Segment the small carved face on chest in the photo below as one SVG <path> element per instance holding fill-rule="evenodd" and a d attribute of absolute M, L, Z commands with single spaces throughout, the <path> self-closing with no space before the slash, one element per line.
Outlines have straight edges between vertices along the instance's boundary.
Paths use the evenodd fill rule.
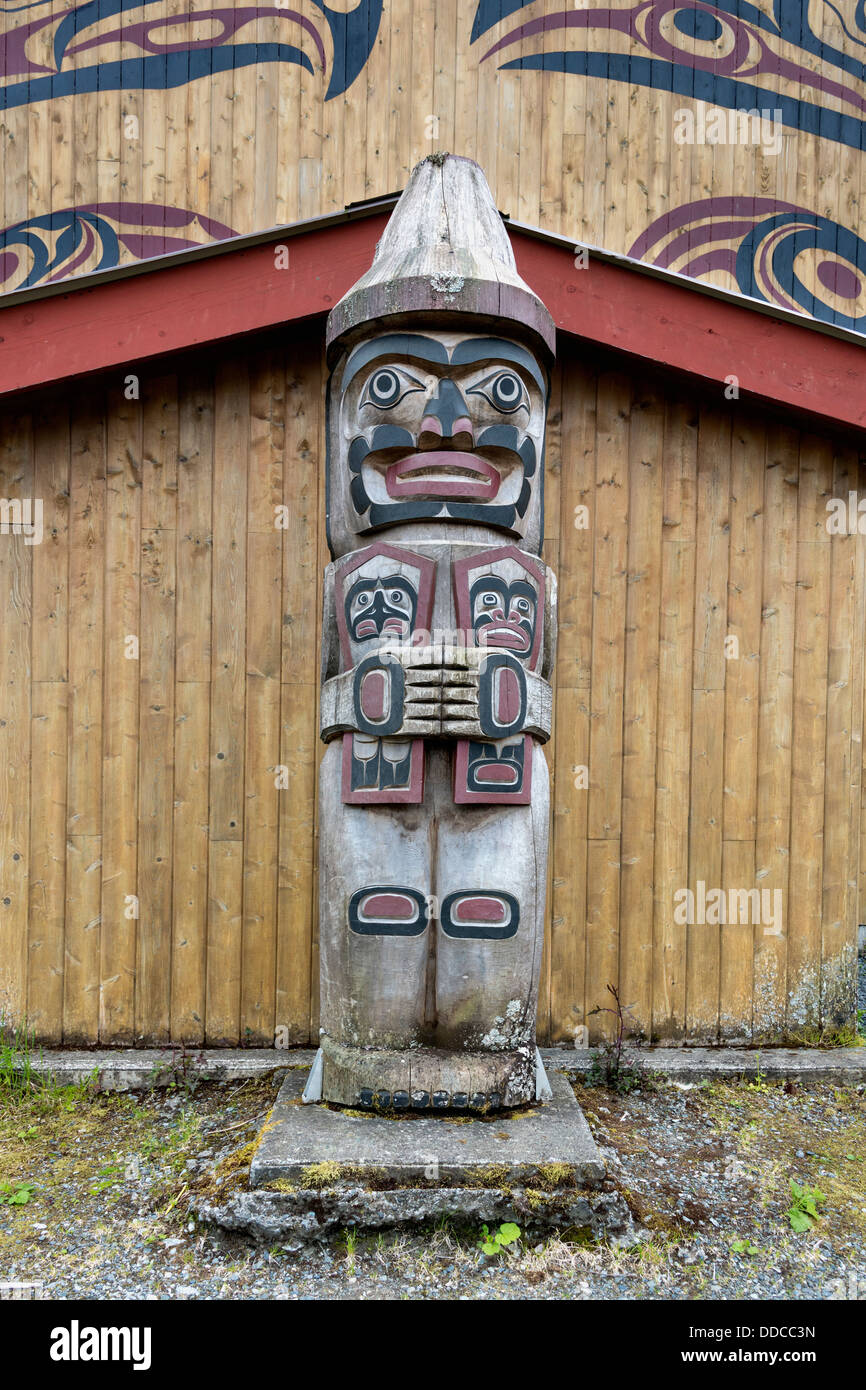
<path fill-rule="evenodd" d="M 510 653 L 529 669 L 538 669 L 544 624 L 545 580 L 543 567 L 512 544 L 501 548 L 472 553 L 456 560 L 453 567 L 457 617 L 461 627 L 473 630 L 475 646 L 502 649 Z"/>
<path fill-rule="evenodd" d="M 362 641 L 370 637 L 387 637 L 398 641 L 408 638 L 412 631 L 417 603 L 417 594 L 408 581 L 398 574 L 389 574 L 380 578 L 358 579 L 346 598 L 346 615 L 348 632 L 355 641 Z"/>
<path fill-rule="evenodd" d="M 378 542 L 360 550 L 339 568 L 336 578 L 337 625 L 346 670 L 384 645 L 410 645 L 418 627 L 425 630 L 429 627 L 433 593 L 433 560 Z"/>
<path fill-rule="evenodd" d="M 331 382 L 329 433 L 329 527 L 335 554 L 351 548 L 357 535 L 405 523 L 462 524 L 496 528 L 535 545 L 540 540 L 542 468 L 546 393 L 545 371 L 530 350 L 507 338 L 430 331 L 426 333 L 384 333 L 360 342 L 337 367 Z"/>
<path fill-rule="evenodd" d="M 508 585 L 505 579 L 491 574 L 475 581 L 470 592 L 473 626 L 477 645 L 504 647 L 523 656 L 532 649 L 535 632 L 537 596 L 534 586 L 521 578 Z"/>

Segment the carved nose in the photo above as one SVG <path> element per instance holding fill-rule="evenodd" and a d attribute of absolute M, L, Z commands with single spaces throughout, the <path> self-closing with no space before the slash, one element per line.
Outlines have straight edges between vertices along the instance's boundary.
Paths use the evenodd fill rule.
<path fill-rule="evenodd" d="M 430 450 L 441 448 L 446 439 L 455 449 L 468 450 L 474 446 L 474 433 L 471 422 L 465 415 L 455 419 L 450 429 L 443 430 L 442 422 L 431 414 L 423 418 L 418 439 L 418 447 L 423 450 Z"/>
<path fill-rule="evenodd" d="M 456 384 L 450 378 L 443 378 L 438 383 L 435 396 L 428 401 L 427 412 L 422 422 L 418 443 L 420 449 L 440 449 L 445 441 L 453 448 L 460 449 L 471 448 L 475 442 L 471 422 L 466 414 L 466 403 Z"/>

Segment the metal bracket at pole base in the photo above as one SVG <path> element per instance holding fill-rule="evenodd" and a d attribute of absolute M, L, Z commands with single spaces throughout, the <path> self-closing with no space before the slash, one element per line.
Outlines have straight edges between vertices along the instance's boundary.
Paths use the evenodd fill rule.
<path fill-rule="evenodd" d="M 317 1052 L 310 1070 L 302 1095 L 302 1103 L 306 1105 L 320 1101 L 322 1097 L 323 1057 L 323 1052 L 320 1046 Z"/>
<path fill-rule="evenodd" d="M 540 1052 L 536 1047 L 536 1080 L 535 1097 L 536 1101 L 543 1102 L 551 1101 L 553 1098 L 553 1093 L 544 1066 Z"/>

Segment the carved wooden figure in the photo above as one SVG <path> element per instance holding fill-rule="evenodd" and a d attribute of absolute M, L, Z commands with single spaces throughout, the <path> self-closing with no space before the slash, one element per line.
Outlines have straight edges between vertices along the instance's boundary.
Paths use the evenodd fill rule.
<path fill-rule="evenodd" d="M 320 771 L 320 903 L 322 1094 L 330 1101 L 358 1106 L 490 1109 L 536 1098 L 535 1014 L 543 931 L 549 808 L 548 772 L 541 745 L 550 735 L 556 580 L 538 558 L 543 534 L 543 444 L 554 326 L 545 308 L 516 272 L 511 246 L 481 170 L 467 159 L 437 155 L 417 166 L 386 228 L 372 267 L 329 316 L 328 531 L 333 557 L 325 576 L 320 734 L 327 744 Z"/>

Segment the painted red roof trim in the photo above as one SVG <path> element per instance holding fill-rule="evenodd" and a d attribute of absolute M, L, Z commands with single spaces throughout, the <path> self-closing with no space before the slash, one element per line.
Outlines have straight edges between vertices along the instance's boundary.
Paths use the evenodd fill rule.
<path fill-rule="evenodd" d="M 152 358 L 326 313 L 368 267 L 389 213 L 376 210 L 369 215 L 301 230 L 275 231 L 268 239 L 217 248 L 164 266 L 144 263 L 139 272 L 65 288 L 44 297 L 11 296 L 7 306 L 0 299 L 0 396 L 115 368 L 142 366 Z M 866 429 L 866 356 L 860 343 L 813 325 L 709 293 L 679 277 L 662 277 L 617 259 L 590 254 L 588 269 L 576 269 L 570 244 L 509 227 L 520 272 L 550 309 L 559 331 L 722 387 L 727 376 L 737 376 L 741 393 L 815 415 L 838 425 Z M 288 248 L 288 268 L 277 269 L 276 247 Z"/>

